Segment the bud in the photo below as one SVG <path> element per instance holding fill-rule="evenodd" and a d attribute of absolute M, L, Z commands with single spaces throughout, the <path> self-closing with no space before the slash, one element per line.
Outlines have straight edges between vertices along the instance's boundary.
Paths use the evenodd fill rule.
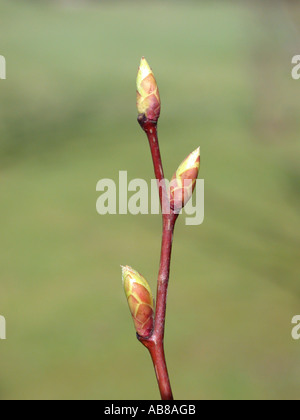
<path fill-rule="evenodd" d="M 157 122 L 159 118 L 160 114 L 161 104 L 159 92 L 158 88 L 153 72 L 145 58 L 143 57 L 141 60 L 140 66 L 138 71 L 137 82 L 137 108 L 140 115 L 145 115 L 147 119 Z"/>
<path fill-rule="evenodd" d="M 127 266 L 122 268 L 123 283 L 126 295 L 136 330 L 139 336 L 146 338 L 150 336 L 153 330 L 154 324 L 154 303 L 150 287 L 144 277 L 130 267 Z"/>
<path fill-rule="evenodd" d="M 181 210 L 191 198 L 195 187 L 198 174 L 200 166 L 200 146 L 184 160 L 179 167 L 173 177 L 170 184 L 170 206 L 172 210 L 176 212 L 180 212 Z"/>

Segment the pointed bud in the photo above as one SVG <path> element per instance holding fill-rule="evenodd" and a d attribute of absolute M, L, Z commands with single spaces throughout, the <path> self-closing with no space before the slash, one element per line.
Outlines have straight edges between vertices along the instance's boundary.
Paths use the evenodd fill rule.
<path fill-rule="evenodd" d="M 140 66 L 138 71 L 137 82 L 137 108 L 140 115 L 145 115 L 147 119 L 157 122 L 159 118 L 160 114 L 161 104 L 159 92 L 157 84 L 152 70 L 144 57 L 143 57 L 141 61 Z"/>
<path fill-rule="evenodd" d="M 150 336 L 153 330 L 154 324 L 154 303 L 150 287 L 144 277 L 127 265 L 126 267 L 122 267 L 123 283 L 126 295 L 136 330 L 139 336 L 146 338 Z"/>
<path fill-rule="evenodd" d="M 195 187 L 198 174 L 200 166 L 200 146 L 184 160 L 177 170 L 172 179 L 170 185 L 170 208 L 176 212 L 180 212 L 181 210 L 191 198 Z"/>

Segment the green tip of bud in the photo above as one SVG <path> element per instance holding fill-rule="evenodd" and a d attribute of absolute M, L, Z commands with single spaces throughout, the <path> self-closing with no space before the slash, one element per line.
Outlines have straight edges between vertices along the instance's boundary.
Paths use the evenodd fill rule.
<path fill-rule="evenodd" d="M 137 86 L 139 86 L 146 77 L 152 74 L 153 74 L 152 70 L 145 57 L 142 57 L 139 68 L 137 79 Z"/>
<path fill-rule="evenodd" d="M 187 203 L 191 199 L 196 183 L 200 167 L 200 146 L 195 151 L 190 154 L 181 164 L 178 168 L 171 181 L 170 188 L 170 205 L 172 210 L 179 212 Z"/>
<path fill-rule="evenodd" d="M 139 115 L 144 115 L 150 120 L 154 121 L 158 121 L 160 115 L 161 105 L 160 97 L 158 88 L 153 72 L 144 56 L 141 60 L 138 72 L 137 79 L 137 107 Z"/>
<path fill-rule="evenodd" d="M 149 285 L 143 276 L 129 266 L 122 266 L 122 276 L 123 284 L 129 307 L 134 323 L 136 331 L 140 337 L 146 338 L 150 336 L 153 330 L 154 324 L 154 303 L 152 293 Z"/>

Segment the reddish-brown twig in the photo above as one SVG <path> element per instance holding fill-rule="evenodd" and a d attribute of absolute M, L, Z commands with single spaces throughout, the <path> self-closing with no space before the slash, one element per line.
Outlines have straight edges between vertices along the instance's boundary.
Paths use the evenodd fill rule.
<path fill-rule="evenodd" d="M 162 400 L 173 400 L 173 397 L 165 358 L 164 345 L 165 323 L 166 316 L 167 296 L 169 280 L 173 237 L 175 225 L 178 215 L 171 210 L 169 204 L 169 197 L 164 177 L 164 173 L 157 134 L 157 124 L 141 115 L 138 121 L 147 135 L 149 141 L 153 162 L 155 175 L 159 186 L 159 193 L 162 211 L 163 221 L 162 246 L 161 251 L 160 267 L 158 276 L 156 308 L 154 329 L 152 335 L 146 339 L 139 337 L 140 340 L 148 349 L 152 358 L 161 395 Z"/>

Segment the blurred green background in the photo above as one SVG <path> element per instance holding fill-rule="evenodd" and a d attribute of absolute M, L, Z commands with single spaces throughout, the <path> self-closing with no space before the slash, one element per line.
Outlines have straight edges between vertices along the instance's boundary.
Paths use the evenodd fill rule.
<path fill-rule="evenodd" d="M 136 122 L 135 79 L 140 57 L 145 55 L 153 68 L 159 84 L 163 105 L 159 130 L 166 175 L 170 177 L 178 165 L 189 152 L 201 144 L 202 162 L 200 177 L 205 179 L 205 221 L 202 226 L 186 227 L 183 218 L 178 224 L 175 238 L 167 319 L 166 350 L 175 399 L 298 399 L 300 387 L 300 343 L 291 339 L 291 318 L 300 313 L 299 257 L 300 119 L 300 83 L 291 79 L 292 57 L 300 52 L 300 6 L 298 1 L 92 1 L 1 1 L 0 52 L 7 59 L 7 81 L 0 80 L 0 167 L 1 237 L 0 260 L 0 312 L 7 320 L 7 341 L 0 341 L 0 399 L 155 399 L 159 396 L 149 355 L 137 342 L 121 282 L 120 264 L 129 264 L 144 274 L 154 290 L 159 263 L 161 216 L 101 216 L 96 213 L 96 183 L 103 178 L 118 179 L 119 170 L 127 170 L 129 178 L 153 179 L 153 170 L 147 140 Z"/>

